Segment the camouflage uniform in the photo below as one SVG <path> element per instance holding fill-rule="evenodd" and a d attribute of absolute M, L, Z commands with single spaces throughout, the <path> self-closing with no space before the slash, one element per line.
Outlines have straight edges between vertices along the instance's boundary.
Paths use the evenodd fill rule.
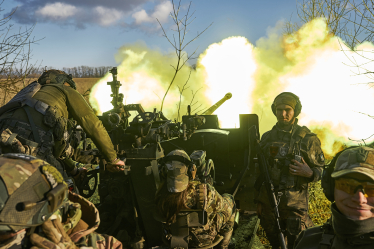
<path fill-rule="evenodd" d="M 374 218 L 370 218 L 362 220 L 353 220 L 343 214 L 337 207 L 335 203 L 331 204 L 332 217 L 322 226 L 313 227 L 301 232 L 295 243 L 295 249 L 328 249 L 332 248 L 341 249 L 365 249 L 374 248 Z M 350 173 L 358 173 L 363 174 L 371 178 L 371 182 L 374 183 L 374 149 L 367 147 L 360 147 L 356 148 L 350 148 L 342 152 L 338 157 L 332 173 L 329 181 L 333 182 L 330 184 L 331 190 L 324 189 L 325 193 L 331 191 L 333 196 L 333 191 L 335 190 L 334 179 Z M 364 155 L 363 160 L 356 160 L 363 155 Z M 323 179 L 326 176 L 324 172 Z M 356 189 L 355 191 L 360 191 L 360 189 Z"/>
<path fill-rule="evenodd" d="M 164 170 L 167 171 L 167 187 L 169 192 L 181 192 L 187 189 L 187 196 L 185 200 L 186 207 L 190 209 L 203 209 L 206 211 L 208 220 L 205 226 L 191 227 L 188 234 L 190 234 L 188 244 L 189 247 L 202 247 L 210 245 L 217 236 L 219 234 L 223 235 L 224 239 L 219 246 L 222 248 L 227 248 L 229 242 L 232 234 L 236 210 L 234 197 L 229 194 L 220 195 L 210 183 L 201 183 L 200 181 L 190 180 L 187 171 L 191 171 L 192 178 L 194 178 L 194 165 L 190 165 L 189 170 L 186 166 L 188 160 L 183 163 L 169 156 L 178 155 L 190 160 L 189 156 L 184 151 L 178 150 L 174 150 L 167 155 L 165 160 L 167 160 Z M 172 237 L 171 224 L 164 223 L 164 227 L 168 234 L 167 237 Z"/>
<path fill-rule="evenodd" d="M 288 246 L 291 248 L 296 237 L 301 231 L 313 225 L 308 213 L 308 183 L 320 180 L 322 171 L 324 164 L 324 156 L 321 148 L 321 144 L 316 134 L 310 132 L 309 128 L 299 126 L 296 119 L 291 130 L 289 131 L 282 130 L 277 124 L 269 131 L 263 134 L 260 145 L 267 158 L 269 167 L 268 171 L 275 188 L 275 192 L 281 195 L 279 202 L 280 224 L 282 229 L 286 231 L 284 234 L 287 239 Z M 270 205 L 267 193 L 263 182 L 264 178 L 260 175 L 256 182 L 255 187 L 258 191 L 254 201 L 261 204 L 261 225 L 264 229 L 269 240 L 274 249 L 280 246 L 278 238 L 275 215 Z M 289 174 L 289 165 L 295 154 L 299 153 L 313 172 L 313 176 L 309 178 Z M 271 155 L 271 148 L 277 148 L 277 155 Z"/>
<path fill-rule="evenodd" d="M 202 247 L 210 244 L 214 240 L 218 233 L 223 233 L 232 230 L 234 225 L 235 213 L 235 201 L 233 196 L 226 193 L 221 195 L 216 191 L 214 187 L 209 184 L 206 184 L 207 194 L 207 206 L 206 210 L 208 215 L 208 222 L 205 227 L 195 227 L 191 228 L 190 232 L 196 236 L 192 236 L 192 241 L 188 244 L 192 247 Z M 193 209 L 197 209 L 198 191 L 198 187 L 201 183 L 198 181 L 191 181 L 192 188 L 188 192 L 188 194 L 186 203 L 188 208 Z"/>
<path fill-rule="evenodd" d="M 94 205 L 82 197 L 68 191 L 61 175 L 55 168 L 44 161 L 31 156 L 19 154 L 6 154 L 0 157 L 0 231 L 0 244 L 1 248 L 10 248 L 15 249 L 28 248 L 32 245 L 42 248 L 86 248 L 88 247 L 98 249 L 122 248 L 122 244 L 114 238 L 110 236 L 98 234 L 94 232 L 98 227 L 100 222 L 98 211 Z M 8 240 L 2 240 L 3 236 L 7 236 Z M 35 230 L 29 228 L 36 227 Z"/>
<path fill-rule="evenodd" d="M 108 162 L 116 163 L 116 153 L 110 138 L 107 132 L 98 118 L 82 96 L 76 90 L 69 86 L 64 85 L 65 81 L 71 81 L 63 71 L 51 70 L 46 72 L 40 77 L 38 81 L 43 86 L 32 98 L 40 101 L 33 108 L 27 105 L 8 111 L 0 116 L 0 153 L 23 153 L 35 156 L 44 160 L 55 166 L 64 177 L 67 177 L 62 164 L 56 159 L 62 157 L 69 157 L 73 154 L 74 150 L 69 144 L 71 138 L 68 132 L 73 124 L 67 118 L 74 118 L 92 140 Z M 40 106 L 45 104 L 49 106 L 44 115 L 40 111 Z M 65 168 L 66 172 L 71 172 L 74 168 Z M 34 136 L 33 130 L 37 130 L 38 136 Z M 39 136 L 39 142 L 36 140 Z"/>

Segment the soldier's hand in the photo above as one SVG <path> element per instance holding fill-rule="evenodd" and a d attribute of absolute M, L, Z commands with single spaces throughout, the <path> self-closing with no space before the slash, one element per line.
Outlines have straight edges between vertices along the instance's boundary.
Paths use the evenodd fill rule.
<path fill-rule="evenodd" d="M 46 249 L 78 249 L 78 248 L 66 233 L 58 217 L 57 219 L 52 220 L 48 220 L 42 224 L 42 229 L 45 235 L 46 236 L 42 236 L 38 234 L 34 233 L 30 236 L 30 240 L 33 246 L 31 249 L 35 249 L 39 248 Z"/>
<path fill-rule="evenodd" d="M 124 171 L 125 163 L 125 161 L 120 160 L 115 164 L 107 164 L 106 169 L 111 172 L 117 172 Z"/>
<path fill-rule="evenodd" d="M 78 171 L 74 177 L 73 177 L 75 182 L 78 183 L 82 181 L 87 174 L 88 170 L 84 167 L 82 167 L 76 170 Z"/>
<path fill-rule="evenodd" d="M 293 175 L 300 176 L 304 177 L 309 178 L 313 176 L 313 172 L 310 168 L 306 163 L 302 157 L 302 161 L 301 163 L 293 159 L 292 162 L 294 164 L 289 164 L 289 173 Z"/>

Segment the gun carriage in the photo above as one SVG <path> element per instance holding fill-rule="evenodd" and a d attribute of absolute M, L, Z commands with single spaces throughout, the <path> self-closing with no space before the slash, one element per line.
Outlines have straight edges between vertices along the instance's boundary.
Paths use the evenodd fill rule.
<path fill-rule="evenodd" d="M 231 93 L 226 94 L 223 98 L 201 115 L 191 115 L 190 110 L 182 118 L 182 122 L 173 122 L 165 117 L 161 111 L 146 112 L 140 104 L 123 105 L 123 94 L 119 93 L 120 83 L 117 79 L 117 68 L 112 68 L 113 81 L 108 82 L 112 90 L 112 101 L 113 109 L 104 113 L 99 118 L 108 132 L 119 157 L 126 158 L 126 165 L 123 173 L 112 173 L 105 170 L 106 161 L 100 157 L 99 151 L 87 150 L 86 144 L 82 153 L 94 155 L 99 163 L 99 168 L 88 172 L 88 178 L 80 185 L 80 189 L 84 196 L 88 197 L 93 194 L 97 185 L 99 190 L 100 202 L 97 206 L 101 217 L 99 232 L 113 235 L 126 244 L 136 248 L 143 248 L 145 240 L 147 247 L 153 247 L 162 244 L 161 237 L 161 224 L 153 218 L 155 192 L 160 184 L 159 165 L 164 155 L 175 149 L 184 149 L 189 155 L 195 150 L 203 150 L 202 158 L 195 158 L 198 172 L 212 172 L 214 185 L 218 191 L 222 193 L 226 192 L 234 194 L 238 205 L 241 209 L 255 210 L 252 202 L 253 188 L 250 182 L 254 182 L 255 167 L 253 161 L 255 138 L 249 139 L 249 128 L 253 126 L 258 127 L 258 117 L 254 114 L 240 114 L 240 128 L 230 129 L 220 129 L 217 115 L 212 115 L 215 110 L 227 100 L 231 98 Z M 129 123 L 130 111 L 136 111 L 139 113 Z M 95 178 L 95 185 L 89 185 L 89 180 Z M 100 183 L 98 184 L 98 172 L 100 176 Z"/>

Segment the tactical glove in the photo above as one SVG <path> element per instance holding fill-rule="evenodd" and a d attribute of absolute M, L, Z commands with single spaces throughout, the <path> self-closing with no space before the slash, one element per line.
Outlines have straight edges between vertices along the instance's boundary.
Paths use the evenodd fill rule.
<path fill-rule="evenodd" d="M 33 233 L 30 237 L 31 242 L 34 246 L 30 249 L 36 249 L 40 248 L 45 249 L 78 249 L 78 248 L 66 233 L 59 219 L 58 218 L 53 220 L 48 220 L 42 224 L 42 229 L 45 235 L 45 237 L 40 236 L 39 234 Z"/>

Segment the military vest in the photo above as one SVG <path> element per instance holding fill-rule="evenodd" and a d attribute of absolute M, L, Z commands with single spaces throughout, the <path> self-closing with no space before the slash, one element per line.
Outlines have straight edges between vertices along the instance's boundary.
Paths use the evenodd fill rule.
<path fill-rule="evenodd" d="M 265 134 L 264 135 L 260 143 L 261 147 L 266 154 L 268 159 L 269 165 L 269 173 L 275 187 L 279 190 L 285 190 L 300 185 L 299 178 L 300 177 L 289 174 L 289 165 L 293 162 L 290 160 L 295 159 L 301 162 L 301 141 L 310 131 L 307 127 L 303 126 L 303 127 L 297 125 L 296 121 L 293 128 L 290 132 L 281 130 L 275 125 L 272 130 Z"/>
<path fill-rule="evenodd" d="M 8 126 L 24 126 L 22 130 L 30 130 L 34 138 L 34 141 L 28 141 L 25 137 L 26 134 L 21 135 L 21 140 L 33 147 L 43 146 L 45 147 L 54 146 L 55 143 L 60 143 L 64 141 L 62 146 L 59 146 L 59 151 L 54 152 L 55 157 L 59 157 L 64 154 L 67 156 L 73 152 L 69 142 L 72 130 L 71 125 L 69 130 L 69 121 L 58 114 L 57 108 L 49 105 L 39 100 L 32 98 L 43 86 L 36 81 L 34 81 L 19 92 L 4 106 L 0 108 L 0 116 L 5 113 L 21 108 L 25 109 L 29 123 L 18 122 L 17 124 L 12 120 L 5 121 Z M 31 108 L 43 115 L 43 123 L 50 129 L 46 131 L 35 125 L 34 119 L 30 112 Z M 14 138 L 18 136 L 17 132 L 12 134 Z M 56 85 L 48 84 L 58 89 L 60 88 Z M 43 136 L 39 135 L 41 134 L 46 134 Z M 9 144 L 12 141 L 8 141 Z"/>

